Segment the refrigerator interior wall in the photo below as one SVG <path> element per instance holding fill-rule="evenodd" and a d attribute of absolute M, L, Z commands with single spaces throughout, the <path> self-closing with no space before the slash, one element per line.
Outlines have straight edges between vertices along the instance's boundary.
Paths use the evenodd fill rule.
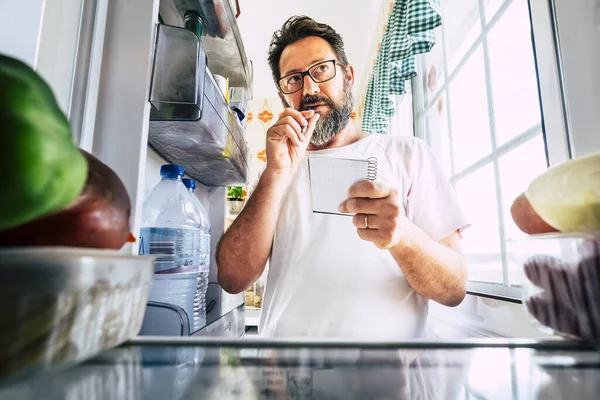
<path fill-rule="evenodd" d="M 6 55 L 17 58 L 29 65 L 34 67 L 37 54 L 39 37 L 42 20 L 42 14 L 44 10 L 44 0 L 31 0 L 27 1 L 4 1 L 0 2 L 0 53 Z M 23 21 L 27 20 L 27 29 L 24 29 Z"/>
<path fill-rule="evenodd" d="M 107 13 L 109 0 L 32 0 L 24 2 L 5 1 L 0 4 L 0 53 L 20 59 L 32 67 L 45 79 L 52 89 L 62 110 L 68 116 L 75 144 L 89 152 L 93 152 L 93 138 L 95 131 L 95 124 Z"/>
<path fill-rule="evenodd" d="M 150 105 L 148 101 L 154 44 L 158 19 L 158 0 L 109 1 L 107 12 L 98 100 L 93 141 L 93 153 L 117 173 L 127 188 L 132 204 L 131 228 L 134 235 L 140 234 L 141 208 L 146 192 L 146 175 L 148 131 L 150 112 Z M 122 252 L 138 254 L 137 244 L 123 247 Z"/>
<path fill-rule="evenodd" d="M 79 42 L 79 32 L 82 8 L 84 0 L 57 0 L 50 2 L 43 0 L 29 0 L 25 1 L 0 1 L 0 53 L 17 58 L 34 68 L 48 83 L 52 89 L 63 112 L 68 115 L 72 95 L 74 72 Z"/>

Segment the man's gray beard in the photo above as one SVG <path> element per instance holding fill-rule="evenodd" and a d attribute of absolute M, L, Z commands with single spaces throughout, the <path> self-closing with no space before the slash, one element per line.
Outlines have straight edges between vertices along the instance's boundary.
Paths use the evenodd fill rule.
<path fill-rule="evenodd" d="M 344 85 L 344 91 L 341 104 L 331 108 L 329 115 L 321 115 L 320 119 L 317 122 L 310 141 L 314 146 L 323 146 L 333 137 L 341 131 L 349 122 L 353 108 L 353 99 L 350 85 L 345 80 Z"/>

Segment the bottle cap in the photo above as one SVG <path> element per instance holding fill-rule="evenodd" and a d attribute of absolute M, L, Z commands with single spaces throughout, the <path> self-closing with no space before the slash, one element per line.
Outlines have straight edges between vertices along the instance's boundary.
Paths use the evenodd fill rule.
<path fill-rule="evenodd" d="M 160 171 L 161 177 L 168 177 L 173 178 L 182 177 L 184 174 L 184 168 L 181 166 L 173 164 L 167 164 L 162 166 Z"/>
<path fill-rule="evenodd" d="M 183 178 L 185 179 L 182 179 L 183 184 L 187 187 L 186 188 L 194 190 L 196 187 L 196 181 L 193 179 L 187 178 Z"/>

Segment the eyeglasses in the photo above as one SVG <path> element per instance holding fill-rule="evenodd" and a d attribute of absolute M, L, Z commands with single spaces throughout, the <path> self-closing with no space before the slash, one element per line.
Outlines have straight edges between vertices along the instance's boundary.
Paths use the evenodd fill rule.
<path fill-rule="evenodd" d="M 322 83 L 332 79 L 336 76 L 336 64 L 343 67 L 345 67 L 334 59 L 321 62 L 314 65 L 304 72 L 297 72 L 286 75 L 278 80 L 278 86 L 283 94 L 291 94 L 303 89 L 304 83 L 304 77 L 308 75 L 316 83 Z"/>

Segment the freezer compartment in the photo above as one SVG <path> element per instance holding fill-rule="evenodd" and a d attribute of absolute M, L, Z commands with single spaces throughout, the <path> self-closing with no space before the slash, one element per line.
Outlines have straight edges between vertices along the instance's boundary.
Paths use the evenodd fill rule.
<path fill-rule="evenodd" d="M 99 250 L 39 247 L 35 248 L 15 248 L 0 250 L 0 380 L 23 373 L 43 370 L 54 365 L 68 364 L 84 360 L 106 349 L 116 346 L 137 335 L 141 326 L 154 270 L 154 257 L 127 256 L 113 250 Z"/>
<path fill-rule="evenodd" d="M 182 28 L 160 25 L 158 32 L 150 99 L 152 106 L 149 129 L 149 145 L 166 160 L 183 166 L 188 175 L 208 186 L 245 185 L 248 180 L 248 150 L 241 125 L 236 113 L 231 110 L 206 64 L 206 57 L 195 34 Z"/>

